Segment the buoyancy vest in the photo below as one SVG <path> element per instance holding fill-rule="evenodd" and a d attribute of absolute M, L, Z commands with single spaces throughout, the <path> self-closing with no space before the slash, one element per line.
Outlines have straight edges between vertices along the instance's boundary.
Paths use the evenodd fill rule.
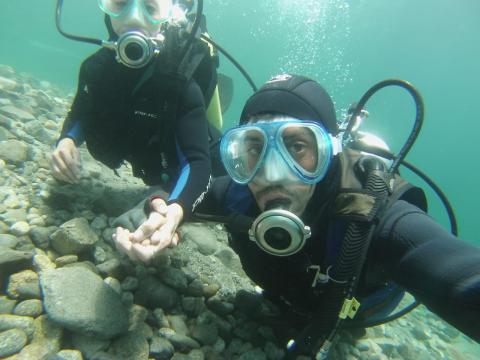
<path fill-rule="evenodd" d="M 372 289 L 377 285 L 385 286 L 384 279 L 371 277 L 369 273 L 374 272 L 375 261 L 368 261 L 370 242 L 375 233 L 377 226 L 382 224 L 383 214 L 396 200 L 405 200 L 426 211 L 427 207 L 426 199 L 422 190 L 411 185 L 397 174 L 391 175 L 377 166 L 368 171 L 363 169 L 366 162 L 371 161 L 373 155 L 368 155 L 345 147 L 340 156 L 340 185 L 332 204 L 330 208 L 332 221 L 328 228 L 338 230 L 328 232 L 327 247 L 335 248 L 334 255 L 335 259 L 332 271 L 328 274 L 330 281 L 326 284 L 320 302 L 311 322 L 299 336 L 296 343 L 297 347 L 289 354 L 289 358 L 293 358 L 297 353 L 312 351 L 320 347 L 320 354 L 326 357 L 338 331 L 347 317 L 354 317 L 360 305 L 356 298 L 359 287 Z M 361 287 L 359 279 L 364 279 Z M 343 226 L 334 226 L 340 222 Z"/>

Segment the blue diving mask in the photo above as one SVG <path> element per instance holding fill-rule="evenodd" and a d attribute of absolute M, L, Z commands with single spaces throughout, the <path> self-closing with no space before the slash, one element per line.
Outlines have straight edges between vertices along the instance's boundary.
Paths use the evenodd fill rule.
<path fill-rule="evenodd" d="M 172 16 L 172 0 L 98 0 L 98 3 L 101 10 L 114 19 L 120 19 L 130 17 L 136 14 L 142 14 L 145 20 L 147 20 L 150 24 L 157 25 L 169 21 Z"/>
<path fill-rule="evenodd" d="M 277 181 L 289 181 L 292 177 L 306 184 L 315 184 L 322 180 L 329 169 L 333 156 L 340 152 L 340 142 L 332 136 L 317 122 L 293 119 L 260 121 L 236 127 L 231 129 L 225 133 L 222 139 L 220 149 L 223 163 L 228 173 L 235 182 L 242 184 L 247 184 L 258 174 L 260 169 L 266 175 L 272 176 Z"/>

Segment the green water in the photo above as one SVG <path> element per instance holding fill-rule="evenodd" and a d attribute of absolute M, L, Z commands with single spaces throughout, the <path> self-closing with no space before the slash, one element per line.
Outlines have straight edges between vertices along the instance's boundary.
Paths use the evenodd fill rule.
<path fill-rule="evenodd" d="M 407 158 L 429 174 L 447 194 L 456 210 L 462 238 L 480 245 L 477 227 L 477 204 L 479 197 L 480 172 L 477 167 L 479 118 L 477 110 L 480 78 L 480 2 L 476 0 L 395 0 L 306 0 L 302 1 L 284 0 L 205 0 L 205 12 L 212 37 L 226 48 L 249 72 L 258 85 L 273 75 L 283 72 L 293 72 L 310 76 L 321 82 L 332 94 L 339 114 L 376 82 L 388 78 L 401 78 L 412 82 L 423 95 L 426 107 L 425 123 L 421 135 Z M 69 41 L 57 34 L 54 24 L 55 0 L 21 2 L 3 0 L 0 27 L 0 62 L 58 85 L 67 92 L 75 92 L 77 72 L 82 59 L 95 50 L 95 46 Z M 397 151 L 407 135 L 414 116 L 413 102 L 401 90 L 386 89 L 367 104 L 370 114 L 368 128 L 383 137 Z M 65 0 L 65 28 L 78 34 L 105 37 L 102 17 L 94 1 Z M 222 59 L 221 70 L 235 79 L 235 100 L 226 117 L 227 126 L 235 125 L 244 102 L 251 92 L 248 85 L 226 59 Z M 431 193 L 431 214 L 446 226 L 446 217 L 434 197 Z"/>

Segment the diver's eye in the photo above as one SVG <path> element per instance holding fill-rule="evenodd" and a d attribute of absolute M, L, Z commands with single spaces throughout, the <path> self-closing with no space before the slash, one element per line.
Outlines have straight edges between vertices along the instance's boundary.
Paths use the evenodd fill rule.
<path fill-rule="evenodd" d="M 128 2 L 127 0 L 114 0 L 113 3 L 114 6 L 120 9 L 126 7 Z"/>
<path fill-rule="evenodd" d="M 157 2 L 151 1 L 145 1 L 144 4 L 145 9 L 148 14 L 149 15 L 156 19 L 160 17 L 160 10 L 159 5 Z"/>
<path fill-rule="evenodd" d="M 288 148 L 289 152 L 293 155 L 300 155 L 306 151 L 307 147 L 305 143 L 300 142 L 296 142 L 294 143 L 289 145 Z"/>
<path fill-rule="evenodd" d="M 249 156 L 254 157 L 258 157 L 260 154 L 262 150 L 262 145 L 258 144 L 251 144 L 247 146 L 247 152 Z"/>

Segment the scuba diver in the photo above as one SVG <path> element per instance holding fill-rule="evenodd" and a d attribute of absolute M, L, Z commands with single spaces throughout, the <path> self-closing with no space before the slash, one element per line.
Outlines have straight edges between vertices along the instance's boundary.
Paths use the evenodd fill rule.
<path fill-rule="evenodd" d="M 480 248 L 459 240 L 426 214 L 427 202 L 422 190 L 409 184 L 399 176 L 398 166 L 418 134 L 418 123 L 398 156 L 386 160 L 359 150 L 362 137 L 351 131 L 359 117 L 366 116 L 362 111 L 366 100 L 361 100 L 352 112 L 349 124 L 338 124 L 332 99 L 320 84 L 303 76 L 281 75 L 272 79 L 249 98 L 243 110 L 239 126 L 227 131 L 222 138 L 220 149 L 223 163 L 229 175 L 215 179 L 209 192 L 194 214 L 192 218 L 225 222 L 229 235 L 230 245 L 239 256 L 245 272 L 264 291 L 262 295 L 279 305 L 285 325 L 277 327 L 277 335 L 287 343 L 287 359 L 303 355 L 326 360 L 341 328 L 373 326 L 380 323 L 399 304 L 405 290 L 446 321 L 476 341 L 480 341 Z M 132 243 L 128 237 L 118 231 L 115 240 L 120 249 L 130 256 L 149 261 L 149 257 L 139 256 L 146 243 Z M 155 196 L 148 204 L 152 223 L 161 218 L 158 209 L 166 203 Z M 423 106 L 417 103 L 417 117 Z"/>
<path fill-rule="evenodd" d="M 77 92 L 64 124 L 51 160 L 53 176 L 59 180 L 75 184 L 79 179 L 81 163 L 78 147 L 85 141 L 89 152 L 97 160 L 115 170 L 125 162 L 130 162 L 134 176 L 140 178 L 148 185 L 160 185 L 162 189 L 170 193 L 167 209 L 172 221 L 168 233 L 172 234 L 182 217 L 192 211 L 207 189 L 213 166 L 214 174 L 224 170 L 219 160 L 211 164 L 209 142 L 214 143 L 220 136 L 221 114 L 217 84 L 217 74 L 218 58 L 207 43 L 198 39 L 206 34 L 205 17 L 197 11 L 195 21 L 191 20 L 192 1 L 176 0 L 98 0 L 99 7 L 105 14 L 105 22 L 109 35 L 109 41 L 91 39 L 67 34 L 60 28 L 60 16 L 63 1 L 59 0 L 57 6 L 57 27 L 62 34 L 71 39 L 101 45 L 102 48 L 86 59 L 81 65 Z"/>

